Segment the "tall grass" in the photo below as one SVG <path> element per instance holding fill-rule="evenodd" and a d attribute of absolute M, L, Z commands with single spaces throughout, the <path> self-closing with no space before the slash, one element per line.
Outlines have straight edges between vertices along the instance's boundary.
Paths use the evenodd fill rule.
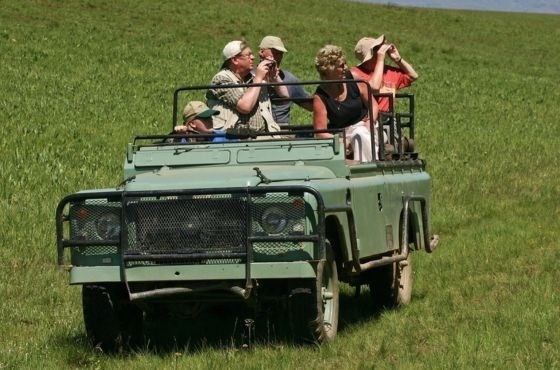
<path fill-rule="evenodd" d="M 0 270 L 0 368 L 176 368 L 450 368 L 560 368 L 560 255 L 557 236 L 560 224 L 558 150 L 560 95 L 557 89 L 560 25 L 558 16 L 411 9 L 336 1 L 240 1 L 199 2 L 107 1 L 4 0 L 0 2 Z M 318 79 L 312 65 L 315 52 L 326 42 L 341 45 L 353 63 L 352 49 L 359 37 L 382 33 L 398 45 L 404 58 L 414 65 L 421 77 L 411 90 L 417 95 L 417 145 L 433 177 L 433 227 L 442 237 L 441 247 L 432 255 L 414 255 L 415 283 L 413 301 L 406 309 L 373 314 L 365 296 L 355 300 L 348 288 L 343 295 L 340 334 L 334 343 L 318 348 L 300 348 L 268 340 L 247 352 L 233 345 L 213 346 L 179 344 L 173 349 L 159 352 L 141 351 L 122 357 L 103 357 L 85 343 L 78 288 L 67 286 L 67 275 L 55 267 L 54 210 L 61 196 L 81 189 L 114 186 L 121 181 L 123 155 L 127 141 L 136 134 L 167 133 L 171 124 L 172 91 L 176 86 L 207 83 L 220 65 L 220 51 L 225 43 L 244 36 L 255 50 L 264 34 L 281 35 L 289 51 L 283 64 L 302 79 Z M 309 119 L 303 111 L 296 112 L 299 120 Z"/>

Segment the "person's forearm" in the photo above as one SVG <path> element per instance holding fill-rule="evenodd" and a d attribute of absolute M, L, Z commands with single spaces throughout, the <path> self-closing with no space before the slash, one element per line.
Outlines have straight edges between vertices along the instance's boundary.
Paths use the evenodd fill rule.
<path fill-rule="evenodd" d="M 383 77 L 384 61 L 383 59 L 378 57 L 377 60 L 372 77 L 371 77 L 369 82 L 370 86 L 374 91 L 374 92 L 378 92 L 381 88 Z"/>
<path fill-rule="evenodd" d="M 412 80 L 416 80 L 418 78 L 418 74 L 417 73 L 411 65 L 400 56 L 399 57 L 395 62 L 403 72 L 407 74 Z"/>
<path fill-rule="evenodd" d="M 258 100 L 260 94 L 261 86 L 251 86 L 247 90 L 239 100 L 236 105 L 238 112 L 242 114 L 246 114 L 250 113 L 253 109 Z M 254 81 L 254 83 L 259 83 L 263 81 Z"/>
<path fill-rule="evenodd" d="M 279 97 L 286 98 L 290 98 L 289 91 L 286 85 L 277 85 L 275 86 L 274 86 L 276 93 Z M 275 80 L 270 82 L 276 82 L 281 83 L 284 81 L 278 76 L 276 76 Z"/>

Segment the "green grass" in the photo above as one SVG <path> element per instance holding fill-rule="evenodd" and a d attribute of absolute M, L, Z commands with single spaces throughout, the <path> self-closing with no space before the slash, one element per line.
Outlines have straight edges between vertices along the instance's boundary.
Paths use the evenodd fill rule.
<path fill-rule="evenodd" d="M 109 1 L 1 0 L 0 5 L 0 279 L 0 368 L 437 368 L 560 368 L 560 254 L 557 235 L 560 226 L 558 148 L 560 105 L 558 74 L 560 25 L 559 16 L 410 9 L 334 1 L 227 1 L 212 3 L 185 1 Z M 416 94 L 417 122 L 417 145 L 433 177 L 433 223 L 443 242 L 432 256 L 421 253 L 414 255 L 415 284 L 412 304 L 404 309 L 372 315 L 366 299 L 354 300 L 348 289 L 343 296 L 342 327 L 335 342 L 317 349 L 296 347 L 268 340 L 246 352 L 232 345 L 182 346 L 161 352 L 141 351 L 122 357 L 103 357 L 86 345 L 78 287 L 67 286 L 67 274 L 55 268 L 54 209 L 63 196 L 81 189 L 114 186 L 120 182 L 125 144 L 136 134 L 167 133 L 171 124 L 172 91 L 177 86 L 207 83 L 220 65 L 220 51 L 226 42 L 243 36 L 255 49 L 264 34 L 281 35 L 289 50 L 283 64 L 302 79 L 317 80 L 312 60 L 317 50 L 328 42 L 342 46 L 353 64 L 352 49 L 361 36 L 382 34 L 397 43 L 404 57 L 414 65 L 421 77 L 411 90 Z M 303 112 L 297 112 L 298 119 L 307 119 Z"/>

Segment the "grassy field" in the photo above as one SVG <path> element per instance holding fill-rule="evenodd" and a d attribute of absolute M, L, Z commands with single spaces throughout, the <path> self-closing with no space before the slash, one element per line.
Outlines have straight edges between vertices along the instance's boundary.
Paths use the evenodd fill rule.
<path fill-rule="evenodd" d="M 560 368 L 560 249 L 557 241 L 560 224 L 558 148 L 560 105 L 558 78 L 560 16 L 412 9 L 323 0 L 254 1 L 112 1 L 0 0 L 0 368 L 343 368 Z M 434 255 L 414 255 L 415 283 L 412 303 L 404 309 L 371 315 L 368 304 L 352 298 L 349 290 L 342 298 L 341 327 L 336 342 L 319 348 L 296 347 L 276 342 L 262 343 L 245 352 L 234 346 L 176 346 L 164 351 L 142 351 L 119 357 L 104 357 L 87 346 L 82 321 L 79 288 L 67 286 L 67 274 L 56 269 L 54 213 L 57 202 L 65 195 L 81 189 L 114 186 L 120 182 L 125 145 L 135 134 L 166 133 L 171 125 L 172 92 L 177 86 L 207 83 L 221 64 L 220 53 L 224 43 L 244 36 L 255 49 L 264 34 L 281 35 L 289 51 L 283 64 L 302 79 L 318 79 L 312 63 L 316 51 L 327 42 L 342 46 L 353 64 L 352 48 L 360 37 L 382 33 L 398 45 L 404 58 L 413 64 L 421 77 L 411 90 L 417 97 L 417 145 L 433 177 L 433 224 L 443 241 Z M 307 119 L 301 111 L 296 117 Z"/>

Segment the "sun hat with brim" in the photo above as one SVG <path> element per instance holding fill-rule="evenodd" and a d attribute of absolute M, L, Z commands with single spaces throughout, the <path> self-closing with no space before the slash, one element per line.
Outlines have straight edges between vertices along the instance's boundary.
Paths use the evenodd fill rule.
<path fill-rule="evenodd" d="M 354 49 L 356 58 L 360 61 L 360 64 L 362 64 L 369 60 L 373 58 L 374 54 L 372 49 L 383 44 L 385 41 L 385 37 L 386 36 L 382 35 L 377 38 L 365 37 L 360 39 L 356 45 Z"/>
<path fill-rule="evenodd" d="M 265 36 L 262 40 L 259 46 L 260 49 L 274 49 L 285 53 L 287 50 L 284 45 L 282 41 L 279 37 L 273 36 Z"/>
<path fill-rule="evenodd" d="M 206 104 L 200 101 L 190 101 L 185 107 L 183 111 L 183 122 L 189 122 L 196 118 L 208 118 L 219 114 L 219 111 L 214 110 L 209 108 Z"/>

